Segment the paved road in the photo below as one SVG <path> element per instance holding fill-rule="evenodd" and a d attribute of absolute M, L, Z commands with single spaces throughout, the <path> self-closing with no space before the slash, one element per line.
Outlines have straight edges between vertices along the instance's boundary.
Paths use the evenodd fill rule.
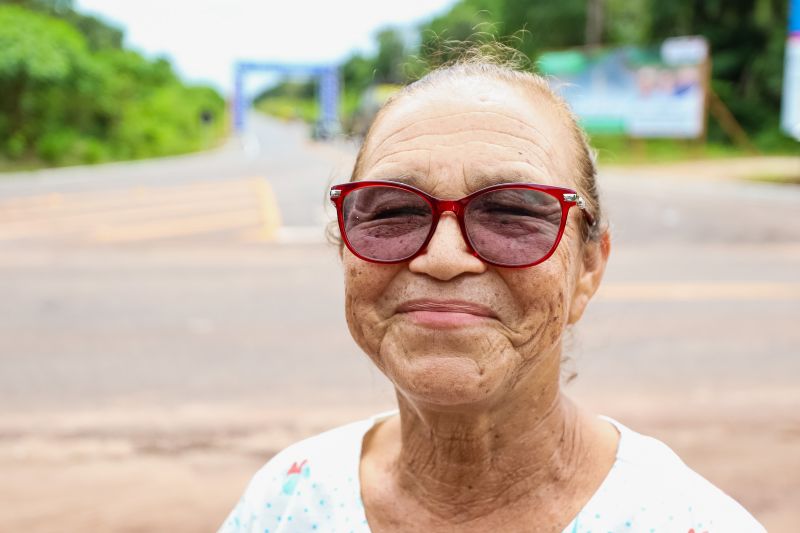
<path fill-rule="evenodd" d="M 161 449 L 158 438 L 175 419 L 148 426 L 151 415 L 190 406 L 242 406 L 309 415 L 306 407 L 376 410 L 391 404 L 391 390 L 360 354 L 347 333 L 341 306 L 340 270 L 335 249 L 321 242 L 326 184 L 347 178 L 355 149 L 307 142 L 303 128 L 256 117 L 247 136 L 209 153 L 155 161 L 0 176 L 0 412 L 0 436 L 10 443 L 56 430 L 59 446 L 75 440 L 76 424 L 96 438 L 145 439 L 144 450 Z M 783 435 L 798 435 L 800 356 L 800 188 L 681 176 L 658 179 L 606 172 L 601 183 L 616 239 L 604 287 L 567 344 L 579 376 L 570 389 L 605 412 L 638 415 L 645 427 L 656 418 L 672 429 L 709 428 L 709 412 L 721 407 L 734 428 L 745 419 L 779 440 L 769 444 L 779 456 Z M 189 447 L 219 436 L 219 431 L 255 438 L 242 427 L 207 418 L 199 422 L 181 417 Z M 729 454 L 723 465 L 752 459 L 753 448 L 734 449 L 737 439 L 705 434 L 695 456 L 713 466 L 710 449 Z M 797 512 L 741 488 L 750 471 L 729 480 L 731 490 L 777 521 Z M 799 495 L 796 485 L 764 488 L 764 494 Z M 81 425 L 80 413 L 108 413 L 95 416 L 91 432 Z M 6 502 L 20 488 L 0 486 L 0 495 Z M 18 448 L 0 448 L 0 458 L 17 456 Z M 721 484 L 729 471 L 708 466 Z M 22 470 L 18 479 L 29 478 L 35 470 Z M 176 514 L 175 523 L 193 523 Z"/>
<path fill-rule="evenodd" d="M 38 172 L 0 177 L 0 294 L 0 406 L 17 408 L 101 402 L 140 395 L 179 402 L 195 398 L 244 397 L 278 390 L 302 396 L 307 387 L 337 392 L 382 383 L 362 362 L 343 325 L 339 273 L 335 251 L 321 243 L 326 183 L 347 177 L 354 149 L 309 143 L 302 128 L 254 117 L 249 135 L 210 153 L 148 162 Z M 800 373 L 800 330 L 793 326 L 800 317 L 800 188 L 695 179 L 653 180 L 603 175 L 602 186 L 616 239 L 604 291 L 575 334 L 575 354 L 582 374 L 594 388 L 594 379 L 612 379 L 649 389 L 652 385 L 754 382 L 754 378 L 786 385 Z"/>

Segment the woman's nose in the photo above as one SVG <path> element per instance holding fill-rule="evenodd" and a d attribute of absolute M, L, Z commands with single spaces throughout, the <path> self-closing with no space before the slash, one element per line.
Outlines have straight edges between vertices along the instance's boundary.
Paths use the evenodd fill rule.
<path fill-rule="evenodd" d="M 454 213 L 443 213 L 433 235 L 424 252 L 413 259 L 409 264 L 409 268 L 412 272 L 425 274 L 442 281 L 447 281 L 465 273 L 481 274 L 488 266 L 470 252 L 462 234 L 457 220 Z"/>

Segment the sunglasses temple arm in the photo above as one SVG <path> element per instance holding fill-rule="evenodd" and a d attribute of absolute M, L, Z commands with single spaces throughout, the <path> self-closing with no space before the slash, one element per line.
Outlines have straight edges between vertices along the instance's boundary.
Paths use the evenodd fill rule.
<path fill-rule="evenodd" d="M 564 194 L 564 199 L 565 201 L 574 203 L 583 213 L 590 227 L 596 226 L 596 219 L 586 208 L 585 202 L 581 196 L 577 194 L 570 193 L 568 194 Z"/>
<path fill-rule="evenodd" d="M 584 207 L 580 208 L 584 215 L 590 227 L 594 227 L 596 224 L 596 220 L 594 216 Z"/>

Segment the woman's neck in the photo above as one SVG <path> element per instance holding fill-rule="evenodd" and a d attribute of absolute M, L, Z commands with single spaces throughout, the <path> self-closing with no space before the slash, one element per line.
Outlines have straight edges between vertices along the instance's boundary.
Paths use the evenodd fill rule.
<path fill-rule="evenodd" d="M 616 432 L 611 437 L 598 421 L 587 417 L 559 391 L 558 380 L 544 379 L 545 383 L 520 384 L 500 402 L 462 409 L 422 405 L 398 394 L 400 421 L 384 431 L 382 441 L 389 474 L 396 485 L 397 497 L 409 498 L 438 522 L 452 524 L 479 521 L 491 516 L 514 515 L 520 509 L 536 509 L 547 515 L 550 508 L 570 516 L 584 505 L 610 469 L 616 448 Z M 555 523 L 564 517 L 553 517 Z"/>
<path fill-rule="evenodd" d="M 585 450 L 577 409 L 559 395 L 545 405 L 515 413 L 488 410 L 461 416 L 448 412 L 423 411 L 400 399 L 401 447 L 396 466 L 399 485 L 438 516 L 457 516 L 466 519 L 470 516 L 488 514 L 499 506 L 512 504 L 538 489 L 566 483 L 580 467 Z"/>

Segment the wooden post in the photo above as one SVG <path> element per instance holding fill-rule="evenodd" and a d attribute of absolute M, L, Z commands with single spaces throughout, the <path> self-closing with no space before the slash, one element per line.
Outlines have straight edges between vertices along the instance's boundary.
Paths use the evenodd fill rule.
<path fill-rule="evenodd" d="M 587 0 L 585 39 L 587 47 L 594 47 L 598 46 L 602 43 L 602 39 L 604 26 L 604 4 L 605 0 Z"/>
<path fill-rule="evenodd" d="M 742 149 L 751 154 L 759 154 L 758 150 L 752 143 L 748 135 L 725 104 L 713 90 L 709 90 L 709 97 L 710 111 L 727 135 Z"/>
<path fill-rule="evenodd" d="M 709 101 L 712 90 L 711 84 L 712 68 L 712 62 L 710 48 L 702 64 L 701 69 L 701 84 L 704 96 L 703 98 L 702 121 L 702 128 L 701 133 L 698 139 L 704 148 L 707 143 L 708 117 L 709 111 Z"/>

